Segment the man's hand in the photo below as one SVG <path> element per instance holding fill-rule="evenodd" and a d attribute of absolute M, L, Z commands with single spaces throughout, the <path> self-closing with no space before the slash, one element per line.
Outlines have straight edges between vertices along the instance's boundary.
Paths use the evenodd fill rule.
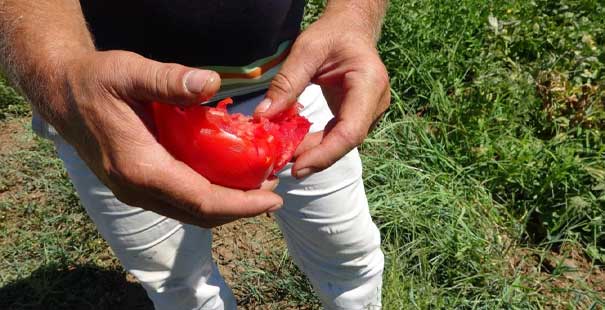
<path fill-rule="evenodd" d="M 184 105 L 201 101 L 212 96 L 219 89 L 220 81 L 217 73 L 152 61 L 132 53 L 116 51 L 96 52 L 78 0 L 0 0 L 0 64 L 11 79 L 29 99 L 35 111 L 56 128 L 60 135 L 76 149 L 78 153 L 100 180 L 111 189 L 119 200 L 185 222 L 205 227 L 217 226 L 242 217 L 252 216 L 277 209 L 283 203 L 281 197 L 267 190 L 239 191 L 213 185 L 180 161 L 175 160 L 155 139 L 148 104 L 153 101 L 169 102 Z"/>
<path fill-rule="evenodd" d="M 153 101 L 176 103 L 183 105 L 197 103 L 211 97 L 219 88 L 221 78 L 214 72 L 189 68 L 180 65 L 159 63 L 129 52 L 114 51 L 110 52 L 92 52 L 68 64 L 65 76 L 65 109 L 57 114 L 54 124 L 63 137 L 71 144 L 91 169 L 113 192 L 120 201 L 203 227 L 211 227 L 223 224 L 239 218 L 253 216 L 279 208 L 283 202 L 279 196 L 267 190 L 240 191 L 213 185 L 183 163 L 174 159 L 156 140 L 152 133 L 153 127 L 148 104 Z"/>
<path fill-rule="evenodd" d="M 257 107 L 256 114 L 270 117 L 288 108 L 310 82 L 320 85 L 335 118 L 331 121 L 323 132 L 309 135 L 297 150 L 297 156 L 292 171 L 294 176 L 301 178 L 330 166 L 352 149 L 362 143 L 374 124 L 386 110 L 390 102 L 390 89 L 386 69 L 379 57 L 375 45 L 385 3 L 359 0 L 342 5 L 348 1 L 332 1 L 321 18 L 300 35 L 293 45 L 291 52 L 273 81 L 263 102 Z M 365 2 L 368 7 L 356 6 L 351 3 Z"/>

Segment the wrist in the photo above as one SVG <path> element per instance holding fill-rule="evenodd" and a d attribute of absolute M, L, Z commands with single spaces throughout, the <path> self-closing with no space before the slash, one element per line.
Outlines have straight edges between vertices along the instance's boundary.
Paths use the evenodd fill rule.
<path fill-rule="evenodd" d="M 354 32 L 358 36 L 374 45 L 376 44 L 379 38 L 383 20 L 388 2 L 387 0 L 370 1 L 368 0 L 330 0 L 320 19 L 331 19 L 338 20 L 341 27 L 337 28 L 340 31 Z"/>
<path fill-rule="evenodd" d="M 77 71 L 91 54 L 95 53 L 95 49 L 81 48 L 73 48 L 66 52 L 62 52 L 58 49 L 56 52 L 48 51 L 45 57 L 33 57 L 31 62 L 30 69 L 20 73 L 19 83 L 22 90 L 29 100 L 34 110 L 46 121 L 61 132 L 65 124 L 70 122 L 70 118 L 74 116 L 71 109 L 74 81 L 74 76 L 77 76 Z"/>

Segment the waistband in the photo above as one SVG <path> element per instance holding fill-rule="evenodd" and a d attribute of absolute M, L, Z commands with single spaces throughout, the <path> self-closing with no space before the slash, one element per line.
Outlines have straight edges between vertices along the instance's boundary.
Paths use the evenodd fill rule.
<path fill-rule="evenodd" d="M 280 44 L 276 52 L 272 55 L 261 59 L 247 65 L 239 67 L 223 66 L 205 66 L 200 68 L 215 71 L 221 76 L 221 87 L 219 91 L 210 101 L 214 101 L 223 99 L 227 97 L 231 97 L 254 92 L 268 88 L 273 78 L 278 72 L 283 62 L 289 53 L 291 46 L 291 41 L 285 41 Z"/>
<path fill-rule="evenodd" d="M 241 67 L 223 66 L 205 66 L 200 68 L 215 71 L 221 76 L 221 87 L 217 94 L 208 101 L 200 103 L 203 104 L 214 102 L 229 97 L 235 97 L 255 93 L 264 90 L 268 88 L 273 78 L 277 73 L 281 67 L 281 65 L 289 53 L 291 46 L 291 41 L 285 41 L 280 44 L 277 50 L 273 55 L 263 58 Z M 34 110 L 32 120 L 32 128 L 36 134 L 43 138 L 52 139 L 57 136 L 56 130 L 49 124 Z"/>

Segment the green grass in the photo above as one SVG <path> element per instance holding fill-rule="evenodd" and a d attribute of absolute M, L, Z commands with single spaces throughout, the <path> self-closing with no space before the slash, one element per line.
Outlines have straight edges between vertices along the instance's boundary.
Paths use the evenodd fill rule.
<path fill-rule="evenodd" d="M 0 122 L 8 117 L 21 116 L 27 116 L 30 110 L 29 107 L 25 102 L 23 98 L 10 86 L 4 77 L 0 70 Z"/>
<path fill-rule="evenodd" d="M 124 283 L 124 273 L 105 243 L 96 232 L 93 225 L 81 208 L 59 160 L 55 156 L 51 142 L 36 138 L 30 130 L 19 129 L 19 135 L 7 142 L 14 146 L 6 153 L 0 154 L 0 249 L 0 309 L 37 309 L 43 306 L 65 309 L 87 308 L 93 300 L 108 306 L 116 305 L 125 298 L 126 292 L 142 294 L 142 287 Z M 24 119 L 10 117 L 4 121 L 10 122 L 17 128 L 30 126 Z M 94 287 L 115 286 L 112 294 L 98 295 L 104 291 Z M 117 288 L 129 290 L 121 292 Z"/>
<path fill-rule="evenodd" d="M 603 138 L 600 131 L 604 126 L 605 99 L 603 87 L 605 5 L 592 1 L 400 1 L 394 0 L 391 5 L 379 48 L 390 73 L 394 100 L 387 118 L 363 147 L 369 198 L 385 238 L 390 262 L 385 283 L 385 305 L 393 309 L 408 308 L 502 308 L 589 307 L 603 302 L 603 290 L 579 279 L 568 287 L 546 287 L 547 295 L 537 294 L 539 279 L 556 274 L 555 270 L 546 271 L 538 264 L 536 272 L 511 272 L 509 262 L 530 245 L 541 260 L 550 253 L 563 253 L 562 246 L 569 243 L 581 249 L 586 259 L 597 266 L 605 262 L 605 241 L 602 218 L 605 210 L 605 167 Z"/>
<path fill-rule="evenodd" d="M 392 0 L 378 48 L 391 76 L 393 101 L 389 113 L 362 147 L 368 196 L 374 217 L 382 232 L 387 260 L 383 291 L 385 309 L 597 309 L 605 307 L 605 227 L 605 145 L 602 132 L 605 127 L 605 4 L 598 1 L 484 1 Z M 25 288 L 34 292 L 38 306 L 50 302 L 60 303 L 74 286 L 65 284 L 78 278 L 114 280 L 125 275 L 82 211 L 48 142 L 35 139 L 30 134 L 19 138 L 26 148 L 1 158 L 0 169 L 0 294 L 12 296 Z M 253 305 L 285 297 L 300 306 L 310 299 L 309 287 L 279 249 L 262 257 L 262 266 L 279 265 L 267 273 L 246 262 L 239 264 L 247 281 L 235 289 Z M 13 90 L 0 83 L 0 121 L 5 123 L 25 117 L 29 111 Z M 321 10 L 323 1 L 308 1 L 305 23 L 311 22 Z M 113 292 L 100 303 L 115 305 L 125 295 Z"/>

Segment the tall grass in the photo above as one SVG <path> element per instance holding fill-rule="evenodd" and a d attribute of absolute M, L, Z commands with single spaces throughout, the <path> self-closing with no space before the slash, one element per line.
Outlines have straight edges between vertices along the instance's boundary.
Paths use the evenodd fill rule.
<path fill-rule="evenodd" d="M 604 124 L 605 99 L 603 88 L 605 5 L 592 1 L 482 1 L 392 0 L 379 48 L 390 73 L 394 100 L 390 111 L 380 127 L 364 145 L 363 151 L 369 199 L 385 237 L 389 260 L 385 289 L 385 305 L 390 308 L 541 308 L 548 304 L 548 299 L 521 285 L 540 275 L 524 274 L 510 275 L 508 266 L 517 246 L 532 245 L 541 250 L 558 251 L 561 245 L 570 242 L 584 248 L 583 253 L 598 264 L 605 261 L 605 241 L 602 216 L 605 212 L 605 147 L 601 130 Z M 603 295 L 594 295 L 588 285 L 587 290 L 557 305 L 580 308 L 602 300 Z"/>

